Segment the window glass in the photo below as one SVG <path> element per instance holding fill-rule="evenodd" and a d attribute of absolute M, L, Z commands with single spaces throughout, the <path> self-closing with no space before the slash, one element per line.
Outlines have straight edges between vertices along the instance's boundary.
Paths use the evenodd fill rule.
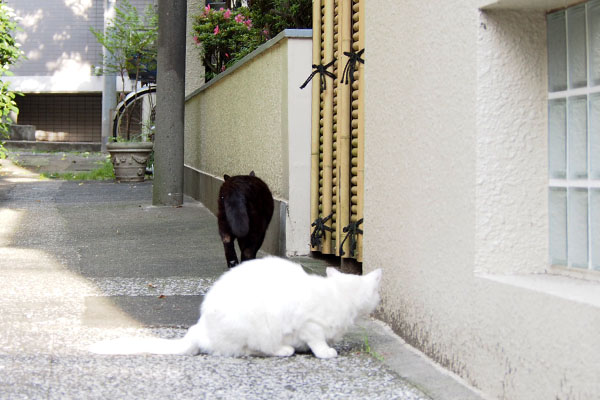
<path fill-rule="evenodd" d="M 566 189 L 562 188 L 550 188 L 549 193 L 549 212 L 550 234 L 549 241 L 550 259 L 552 264 L 567 265 L 567 200 Z"/>
<path fill-rule="evenodd" d="M 591 237 L 590 244 L 591 248 L 592 268 L 600 271 L 600 189 L 592 189 L 590 195 L 590 213 Z"/>
<path fill-rule="evenodd" d="M 585 4 L 584 4 L 567 9 L 567 34 L 568 40 L 567 49 L 569 77 L 569 88 L 579 88 L 587 85 L 586 37 Z"/>
<path fill-rule="evenodd" d="M 567 227 L 568 235 L 567 239 L 568 247 L 568 258 L 570 266 L 588 268 L 588 194 L 586 189 L 574 188 L 568 189 L 568 204 Z"/>
<path fill-rule="evenodd" d="M 590 95 L 590 109 L 589 116 L 590 120 L 589 129 L 589 139 L 590 149 L 589 153 L 590 159 L 590 177 L 593 179 L 600 179 L 600 93 L 597 93 Z"/>
<path fill-rule="evenodd" d="M 565 99 L 549 100 L 548 114 L 549 112 L 549 172 L 550 178 L 566 178 L 566 103 Z"/>
<path fill-rule="evenodd" d="M 600 270 L 600 0 L 593 0 L 547 15 L 548 77 L 548 148 L 549 192 L 548 198 L 550 262 L 557 265 L 579 268 Z"/>
<path fill-rule="evenodd" d="M 573 97 L 568 99 L 568 162 L 569 178 L 574 179 L 587 178 L 587 100 L 586 96 Z"/>
<path fill-rule="evenodd" d="M 547 32 L 548 54 L 548 68 L 549 92 L 564 91 L 567 87 L 567 76 L 566 35 L 565 12 L 561 11 L 549 15 L 547 19 Z"/>
<path fill-rule="evenodd" d="M 590 65 L 589 67 L 590 85 L 600 85 L 600 1 L 594 1 L 589 3 L 588 4 L 588 32 L 589 38 L 588 43 L 589 61 Z"/>

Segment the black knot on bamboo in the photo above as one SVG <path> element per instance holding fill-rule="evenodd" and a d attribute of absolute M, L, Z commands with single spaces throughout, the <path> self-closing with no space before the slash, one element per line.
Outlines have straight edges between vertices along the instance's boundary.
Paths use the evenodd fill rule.
<path fill-rule="evenodd" d="M 363 230 L 359 229 L 359 225 L 363 223 L 363 217 L 357 221 L 350 224 L 343 228 L 343 232 L 347 233 L 341 243 L 339 248 L 340 250 L 340 256 L 344 256 L 346 254 L 343 250 L 343 246 L 346 239 L 350 238 L 350 256 L 353 257 L 357 246 L 356 238 L 358 234 L 363 234 Z"/>
<path fill-rule="evenodd" d="M 364 64 L 365 60 L 361 58 L 364 52 L 364 48 L 357 52 L 344 52 L 343 54 L 347 56 L 348 60 L 343 70 L 341 83 L 348 84 L 354 82 L 354 74 L 356 67 L 357 62 Z"/>
<path fill-rule="evenodd" d="M 308 78 L 299 89 L 304 89 L 317 73 L 320 74 L 321 91 L 326 91 L 326 75 L 333 79 L 337 77 L 331 72 L 326 69 L 334 65 L 335 60 L 332 60 L 331 62 L 325 65 L 321 64 L 317 65 L 313 64 L 312 67 L 314 70 Z"/>
<path fill-rule="evenodd" d="M 310 225 L 316 227 L 311 234 L 311 247 L 316 247 L 321 244 L 321 240 L 324 236 L 326 231 L 333 232 L 332 228 L 325 225 L 325 223 L 333 216 L 332 212 L 328 217 L 322 218 L 319 217 Z"/>

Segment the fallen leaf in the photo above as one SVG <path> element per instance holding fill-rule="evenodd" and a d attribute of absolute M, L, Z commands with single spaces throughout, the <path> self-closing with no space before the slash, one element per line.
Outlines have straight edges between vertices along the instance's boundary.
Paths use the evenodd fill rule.
<path fill-rule="evenodd" d="M 150 283 L 147 284 L 148 287 L 153 289 L 157 287 L 153 284 L 151 283 Z"/>
<path fill-rule="evenodd" d="M 163 299 L 167 297 L 165 295 L 161 295 L 157 297 L 161 299 Z"/>

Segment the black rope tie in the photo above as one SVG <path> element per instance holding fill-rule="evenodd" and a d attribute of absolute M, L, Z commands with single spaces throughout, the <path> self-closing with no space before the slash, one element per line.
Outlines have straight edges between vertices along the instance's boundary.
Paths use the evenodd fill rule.
<path fill-rule="evenodd" d="M 333 79 L 336 79 L 336 77 L 331 71 L 326 70 L 334 64 L 335 60 L 332 60 L 331 62 L 325 65 L 322 64 L 318 65 L 313 64 L 312 67 L 314 69 L 311 74 L 308 78 L 299 89 L 304 89 L 317 73 L 320 74 L 321 91 L 326 91 L 326 75 Z"/>
<path fill-rule="evenodd" d="M 344 243 L 350 236 L 350 256 L 353 257 L 357 246 L 357 242 L 356 238 L 358 234 L 363 234 L 363 230 L 359 229 L 359 225 L 363 223 L 363 217 L 361 219 L 355 222 L 351 223 L 347 226 L 343 228 L 343 232 L 347 233 L 341 243 L 339 248 L 340 250 L 340 256 L 342 256 L 346 253 L 343 250 Z"/>
<path fill-rule="evenodd" d="M 325 223 L 333 216 L 333 212 L 330 215 L 324 218 L 319 217 L 310 225 L 316 227 L 311 234 L 311 247 L 316 247 L 321 244 L 321 240 L 325 235 L 325 231 L 333 232 L 332 228 L 325 225 Z"/>
<path fill-rule="evenodd" d="M 342 53 L 347 56 L 348 60 L 343 70 L 341 83 L 350 84 L 354 83 L 354 74 L 356 67 L 357 62 L 364 64 L 365 60 L 361 58 L 364 52 L 364 49 L 359 50 L 361 51 L 355 52 L 351 51 Z"/>

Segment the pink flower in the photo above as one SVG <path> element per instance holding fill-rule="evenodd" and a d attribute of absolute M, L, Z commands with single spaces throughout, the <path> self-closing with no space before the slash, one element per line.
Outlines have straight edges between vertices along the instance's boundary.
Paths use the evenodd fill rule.
<path fill-rule="evenodd" d="M 250 19 L 248 19 L 243 22 L 247 27 L 249 30 L 252 26 L 252 20 Z"/>
<path fill-rule="evenodd" d="M 224 12 L 223 16 L 226 20 L 229 19 L 230 19 L 231 15 L 231 11 L 232 10 L 228 9 Z"/>
<path fill-rule="evenodd" d="M 211 10 L 210 5 L 209 3 L 204 9 L 204 14 L 206 14 L 210 13 Z"/>
<path fill-rule="evenodd" d="M 225 57 L 228 58 L 230 57 L 228 53 L 225 53 Z"/>
<path fill-rule="evenodd" d="M 236 23 L 242 23 L 244 20 L 244 16 L 241 14 L 237 14 L 234 19 Z"/>
<path fill-rule="evenodd" d="M 226 66 L 224 64 L 221 69 L 221 72 L 224 72 L 226 70 Z"/>
<path fill-rule="evenodd" d="M 198 36 L 194 36 L 193 39 L 195 43 L 199 44 L 200 42 L 200 40 Z"/>
<path fill-rule="evenodd" d="M 219 26 L 217 25 L 214 30 L 213 33 L 215 35 L 217 35 L 220 31 Z"/>

